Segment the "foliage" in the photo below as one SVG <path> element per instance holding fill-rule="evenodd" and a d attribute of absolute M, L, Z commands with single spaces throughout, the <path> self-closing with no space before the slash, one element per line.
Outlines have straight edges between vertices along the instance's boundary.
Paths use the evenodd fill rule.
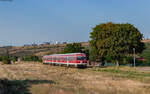
<path fill-rule="evenodd" d="M 38 59 L 39 62 L 43 62 L 42 57 L 39 57 L 39 61 Z"/>
<path fill-rule="evenodd" d="M 148 42 L 146 45 L 146 49 L 140 54 L 138 55 L 141 57 L 147 60 L 145 61 L 148 63 L 150 63 L 150 44 Z"/>
<path fill-rule="evenodd" d="M 89 60 L 92 61 L 96 61 L 98 58 L 98 52 L 96 48 L 94 47 L 90 47 L 89 56 Z"/>
<path fill-rule="evenodd" d="M 39 61 L 39 57 L 34 55 L 25 55 L 27 56 L 23 56 L 22 59 L 24 61 Z"/>
<path fill-rule="evenodd" d="M 82 47 L 81 43 L 73 43 L 71 44 L 67 44 L 62 53 L 73 53 L 82 52 L 82 49 L 85 47 Z"/>
<path fill-rule="evenodd" d="M 118 64 L 122 65 L 126 65 L 131 64 L 133 65 L 133 56 L 124 56 L 126 55 L 120 57 L 120 63 Z M 116 62 L 114 58 L 108 56 L 106 57 L 105 58 L 105 62 L 110 63 L 115 63 Z M 136 60 L 139 62 L 141 61 Z M 141 62 L 142 64 L 142 61 Z"/>
<path fill-rule="evenodd" d="M 133 61 L 133 56 L 122 56 L 120 60 L 120 64 L 122 65 L 131 64 L 135 63 Z"/>
<path fill-rule="evenodd" d="M 89 54 L 90 56 L 89 49 L 90 48 L 84 48 L 82 52 L 83 53 L 85 53 L 87 58 L 88 61 L 89 59 Z"/>
<path fill-rule="evenodd" d="M 11 60 L 14 62 L 15 62 L 19 59 L 18 58 L 17 56 L 13 56 L 12 58 L 11 56 Z"/>
<path fill-rule="evenodd" d="M 91 32 L 91 37 L 90 35 L 91 40 L 90 43 L 93 49 L 97 51 L 98 55 L 98 58 L 105 57 L 110 57 L 116 61 L 119 66 L 120 57 L 126 55 L 133 53 L 133 48 L 137 49 L 136 50 L 136 53 L 141 53 L 143 51 L 144 47 L 144 43 L 141 42 L 143 36 L 139 31 L 139 30 L 132 25 L 127 23 L 128 24 L 117 24 L 111 22 L 98 25 L 94 28 L 93 27 L 93 32 Z"/>
<path fill-rule="evenodd" d="M 5 56 L 0 56 L 0 61 L 3 61 L 3 57 Z"/>
<path fill-rule="evenodd" d="M 48 52 L 47 55 L 49 55 L 54 54 L 52 52 Z"/>
<path fill-rule="evenodd" d="M 8 56 L 4 56 L 2 60 L 3 64 L 11 64 L 11 61 L 9 57 Z"/>

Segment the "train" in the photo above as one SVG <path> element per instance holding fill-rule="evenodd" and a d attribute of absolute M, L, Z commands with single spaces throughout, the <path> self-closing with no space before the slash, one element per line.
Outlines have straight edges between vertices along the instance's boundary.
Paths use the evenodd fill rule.
<path fill-rule="evenodd" d="M 66 54 L 57 54 L 47 55 L 43 56 L 42 61 L 43 59 L 43 64 L 47 64 L 60 65 L 65 65 L 69 66 L 72 65 L 76 67 L 81 66 L 87 66 L 87 59 L 86 54 L 82 53 L 70 53 Z"/>

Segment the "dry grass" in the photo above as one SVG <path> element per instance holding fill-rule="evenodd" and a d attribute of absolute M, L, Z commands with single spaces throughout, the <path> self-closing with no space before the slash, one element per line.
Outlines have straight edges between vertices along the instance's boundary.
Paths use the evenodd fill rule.
<path fill-rule="evenodd" d="M 93 71 L 93 69 L 80 69 L 63 67 L 46 65 L 39 64 L 33 63 L 22 63 L 24 64 L 10 65 L 1 65 L 0 68 L 0 78 L 5 78 L 9 79 L 9 81 L 15 85 L 17 85 L 17 88 L 23 87 L 22 94 L 150 94 L 150 83 L 146 83 L 142 81 L 134 79 L 131 79 L 127 77 L 122 77 L 114 75 L 110 72 L 100 71 Z M 149 79 L 150 77 L 148 76 L 143 76 L 142 75 L 143 79 L 148 79 L 148 81 L 150 81 Z M 121 68 L 122 71 L 127 69 L 128 71 L 128 68 Z M 17 90 L 13 92 L 19 92 L 17 91 L 21 89 L 15 89 Z"/>

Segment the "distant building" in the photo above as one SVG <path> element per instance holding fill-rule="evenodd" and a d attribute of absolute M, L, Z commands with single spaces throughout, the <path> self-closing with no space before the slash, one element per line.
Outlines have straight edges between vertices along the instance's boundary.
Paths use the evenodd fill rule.
<path fill-rule="evenodd" d="M 63 42 L 62 44 L 67 44 L 67 42 Z"/>
<path fill-rule="evenodd" d="M 25 43 L 24 47 L 27 47 L 32 45 L 26 44 Z"/>
<path fill-rule="evenodd" d="M 38 46 L 38 44 L 33 43 L 32 46 Z"/>
<path fill-rule="evenodd" d="M 56 41 L 56 44 L 58 44 L 58 41 Z"/>
<path fill-rule="evenodd" d="M 45 45 L 50 45 L 52 43 L 48 42 L 44 42 Z"/>

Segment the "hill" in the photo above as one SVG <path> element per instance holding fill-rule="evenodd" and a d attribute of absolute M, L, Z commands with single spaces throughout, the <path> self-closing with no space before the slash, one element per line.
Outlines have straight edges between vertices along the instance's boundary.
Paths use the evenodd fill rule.
<path fill-rule="evenodd" d="M 10 46 L 0 47 L 0 55 L 5 55 L 8 48 L 8 50 L 10 55 L 15 56 L 20 56 L 29 55 L 33 55 L 42 56 L 46 54 L 54 54 L 60 52 L 64 49 L 67 44 L 41 44 L 43 45 L 39 45 L 23 46 Z M 89 42 L 81 42 L 82 46 L 85 47 L 89 47 Z M 146 39 L 148 40 L 142 40 L 142 42 L 146 43 L 150 43 L 150 39 Z"/>
<path fill-rule="evenodd" d="M 60 52 L 64 49 L 67 44 L 45 44 L 41 45 L 37 45 L 25 46 L 16 47 L 18 46 L 10 46 L 0 47 L 0 55 L 5 55 L 8 49 L 10 55 L 15 56 L 20 56 L 29 55 L 33 55 L 42 56 L 46 54 L 52 54 Z M 89 47 L 89 42 L 81 42 L 82 46 L 85 47 Z"/>

